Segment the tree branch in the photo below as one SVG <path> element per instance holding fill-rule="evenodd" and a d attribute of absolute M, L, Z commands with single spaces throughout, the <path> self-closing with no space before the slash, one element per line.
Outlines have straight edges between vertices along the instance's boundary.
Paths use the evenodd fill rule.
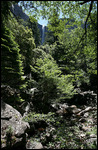
<path fill-rule="evenodd" d="M 88 19 L 90 16 L 93 4 L 93 2 L 92 0 L 89 8 L 89 12 L 86 19 L 84 27 L 85 27 L 85 31 L 79 43 L 80 45 L 80 43 L 83 39 L 87 32 L 87 28 L 86 27 Z M 86 2 L 87 2 L 87 1 L 86 0 Z"/>
<path fill-rule="evenodd" d="M 82 5 L 88 2 L 91 2 L 89 1 L 85 1 L 77 4 Z"/>
<path fill-rule="evenodd" d="M 86 29 L 86 27 L 88 19 L 90 16 L 93 4 L 93 2 L 92 0 L 89 8 L 89 12 L 85 22 L 85 34 L 87 32 Z"/>

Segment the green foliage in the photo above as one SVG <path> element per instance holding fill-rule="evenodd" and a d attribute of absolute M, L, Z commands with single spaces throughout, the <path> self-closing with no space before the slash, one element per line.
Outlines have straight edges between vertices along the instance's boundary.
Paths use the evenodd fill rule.
<path fill-rule="evenodd" d="M 1 22 L 3 26 L 6 22 L 7 23 L 8 20 L 10 15 L 10 9 L 11 5 L 16 4 L 14 3 L 18 3 L 14 1 L 6 1 L 6 3 L 3 1 L 1 1 Z"/>
<path fill-rule="evenodd" d="M 37 59 L 36 68 L 37 69 L 41 79 L 39 80 L 40 86 L 44 94 L 44 101 L 48 101 L 54 98 L 58 97 L 62 97 L 63 94 L 65 94 L 63 98 L 68 98 L 73 96 L 74 92 L 74 88 L 71 81 L 72 80 L 72 76 L 68 75 L 70 76 L 65 76 L 61 75 L 62 72 L 61 71 L 54 60 L 51 56 L 51 55 L 48 54 L 44 59 L 40 58 L 41 59 Z"/>
<path fill-rule="evenodd" d="M 97 128 L 96 127 L 92 127 L 92 130 L 87 132 L 86 135 L 88 136 L 92 134 L 98 135 L 97 134 Z"/>
<path fill-rule="evenodd" d="M 48 103 L 57 98 L 57 99 L 62 100 L 70 98 L 75 94 L 74 87 L 82 87 L 91 86 L 96 89 L 97 67 L 97 19 L 96 2 L 93 2 L 92 11 L 90 12 L 90 16 L 87 17 L 91 2 L 76 2 L 52 1 L 41 1 L 37 2 L 33 1 L 23 1 L 19 2 L 26 8 L 32 8 L 31 12 L 34 11 L 34 15 L 41 14 L 45 18 L 47 17 L 49 20 L 48 28 L 49 32 L 46 41 L 47 44 L 43 46 L 37 46 L 41 44 L 39 38 L 40 37 L 37 25 L 37 21 L 35 17 L 29 15 L 30 17 L 27 25 L 20 20 L 16 21 L 14 17 L 10 12 L 9 7 L 15 2 L 7 2 L 6 4 L 2 1 L 2 19 L 4 16 L 2 30 L 1 59 L 1 63 L 2 83 L 9 85 L 16 88 L 29 88 L 36 87 L 42 92 L 41 101 L 44 104 Z M 81 28 L 81 23 L 84 24 L 87 18 L 87 29 Z M 61 9 L 64 18 L 60 19 L 60 13 L 59 15 Z M 23 77 L 23 71 L 26 76 L 25 83 Z M 6 17 L 8 21 L 5 27 Z M 4 11 L 6 7 L 6 13 Z M 19 97 L 19 98 L 21 102 L 21 97 Z M 41 9 L 38 10 L 39 6 Z M 84 37 L 82 38 L 83 33 Z M 5 14 L 7 13 L 10 15 Z"/>
<path fill-rule="evenodd" d="M 53 122 L 55 121 L 53 117 L 54 113 L 50 112 L 47 114 L 43 114 L 32 112 L 34 113 L 30 113 L 22 119 L 27 122 L 33 122 L 34 123 L 40 121 L 44 121 L 48 123 Z"/>
<path fill-rule="evenodd" d="M 63 19 L 64 20 L 59 19 L 59 16 L 58 11 L 57 13 L 55 9 L 54 9 L 52 14 L 49 19 L 49 22 L 47 26 L 48 28 L 48 32 L 45 34 L 47 35 L 46 38 L 46 43 L 50 43 L 51 41 L 51 44 L 58 40 L 58 38 L 59 34 L 60 34 L 64 31 L 65 27 L 65 20 Z"/>
<path fill-rule="evenodd" d="M 20 50 L 18 45 L 15 41 L 14 36 L 13 36 L 11 31 L 5 26 L 3 26 L 2 29 L 1 47 L 1 67 L 2 81 L 0 81 L 4 84 L 6 84 L 16 88 L 20 88 L 22 86 L 23 82 L 22 76 L 23 74 L 23 69 L 21 57 Z"/>
<path fill-rule="evenodd" d="M 44 45 L 46 44 L 50 44 L 49 45 L 54 43 L 55 42 L 55 38 L 52 31 L 50 31 L 47 27 L 47 32 L 46 33 Z"/>
<path fill-rule="evenodd" d="M 72 83 L 73 79 L 72 81 L 73 77 L 72 75 L 61 75 L 61 77 L 59 77 L 59 79 L 57 83 L 58 87 L 56 88 L 59 89 L 60 93 L 59 91 L 61 101 L 63 99 L 68 99 L 72 98 L 75 93 L 74 86 L 73 85 L 73 81 Z"/>
<path fill-rule="evenodd" d="M 91 76 L 93 77 L 94 73 L 96 76 L 97 72 L 97 53 L 96 44 L 94 44 L 93 37 L 91 41 L 90 38 L 92 37 L 89 37 L 92 32 L 91 28 L 89 29 L 88 27 L 88 30 L 89 34 L 87 34 L 87 38 L 84 40 L 82 40 L 80 44 L 78 44 L 81 38 L 83 30 L 81 27 L 77 27 L 69 32 L 66 28 L 62 34 L 60 34 L 58 40 L 59 40 L 59 44 L 57 43 L 54 44 L 54 48 L 52 52 L 52 55 L 58 64 L 60 68 L 63 72 L 63 74 L 70 74 L 74 76 L 74 85 L 79 87 L 80 86 L 90 85 L 91 79 L 92 81 Z M 96 28 L 95 27 L 95 32 L 93 28 L 93 32 L 97 33 L 96 32 Z M 95 40 L 96 42 L 96 38 L 94 38 Z"/>
<path fill-rule="evenodd" d="M 83 2 L 75 1 L 32 1 L 26 2 L 28 1 L 24 1 L 22 2 L 21 0 L 20 4 L 25 8 L 23 9 L 26 9 L 29 14 L 33 14 L 33 16 L 37 18 L 38 20 L 41 15 L 44 20 L 44 18 L 47 19 L 51 18 L 51 13 L 52 15 L 55 10 L 58 14 L 58 15 L 60 19 L 60 15 L 62 12 L 62 18 L 69 18 L 71 19 L 76 18 L 76 21 L 81 21 L 81 20 L 85 22 L 87 17 L 89 13 L 91 1 L 87 1 L 82 3 Z M 98 2 L 94 1 L 93 2 L 92 8 L 90 14 L 95 13 L 97 10 L 97 3 Z"/>
<path fill-rule="evenodd" d="M 38 26 L 37 20 L 32 16 L 29 16 L 29 20 L 28 24 L 27 24 L 29 28 L 31 28 L 33 34 L 35 45 L 36 43 L 36 47 L 40 45 L 41 43 L 40 32 Z"/>
<path fill-rule="evenodd" d="M 6 130 L 6 134 L 9 135 L 9 134 L 12 135 L 13 134 L 13 130 L 12 126 L 8 126 L 8 128 Z"/>
<path fill-rule="evenodd" d="M 64 18 L 65 16 L 66 15 L 72 17 L 73 17 L 73 15 L 76 17 L 80 17 L 82 18 L 87 14 L 89 5 L 90 5 L 90 3 L 86 3 L 83 5 L 79 5 L 81 4 L 77 1 L 73 2 L 74 1 L 38 1 L 26 2 L 22 1 L 24 2 L 21 1 L 21 5 L 25 7 L 24 8 L 30 13 L 33 12 L 34 16 L 39 17 L 41 14 L 43 17 L 44 18 L 49 18 L 51 15 L 51 11 L 52 13 L 54 9 L 55 10 L 58 12 L 59 15 L 60 11 L 62 11 Z M 95 5 L 92 7 L 96 9 L 98 7 Z M 40 7 L 42 9 L 37 9 Z M 93 3 L 96 4 L 96 1 Z M 32 10 L 30 9 L 31 7 L 32 9 Z M 85 12 L 84 10 L 85 7 Z"/>
<path fill-rule="evenodd" d="M 24 27 L 21 23 L 20 25 L 16 20 L 16 19 L 13 18 L 12 21 L 10 18 L 9 23 L 8 25 L 10 29 L 11 28 L 13 32 L 14 37 L 15 35 L 15 40 L 18 44 L 20 49 L 20 52 L 22 56 L 23 65 L 25 74 L 29 74 L 30 72 L 30 66 L 32 63 L 32 58 L 33 56 L 32 51 L 35 47 L 35 44 L 33 36 L 32 30 L 27 27 L 28 26 Z"/>

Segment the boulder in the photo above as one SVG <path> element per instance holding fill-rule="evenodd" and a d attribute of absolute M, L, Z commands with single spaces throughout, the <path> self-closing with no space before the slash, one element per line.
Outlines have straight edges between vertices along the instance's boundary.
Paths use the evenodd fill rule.
<path fill-rule="evenodd" d="M 67 103 L 59 104 L 61 103 L 54 103 L 50 105 L 52 106 L 51 107 L 56 111 L 68 108 L 69 107 Z"/>
<path fill-rule="evenodd" d="M 32 139 L 29 139 L 26 145 L 26 149 L 43 149 L 43 147 L 41 143 L 37 141 L 32 141 Z"/>
<path fill-rule="evenodd" d="M 67 103 L 62 103 L 64 104 L 59 104 L 59 108 L 61 109 L 65 109 L 69 107 Z"/>
<path fill-rule="evenodd" d="M 65 114 L 67 114 L 69 113 L 65 110 L 67 109 L 60 109 L 56 111 L 56 114 L 61 115 L 61 116 Z"/>
<path fill-rule="evenodd" d="M 78 115 L 82 115 L 82 117 L 85 113 L 90 111 L 94 109 L 92 107 L 88 107 L 78 113 Z"/>
<path fill-rule="evenodd" d="M 79 127 L 81 131 L 82 129 L 84 132 L 89 131 L 90 131 L 90 128 L 86 126 L 83 124 L 81 124 L 83 125 Z"/>
<path fill-rule="evenodd" d="M 90 138 L 97 138 L 97 135 L 93 134 L 92 135 L 91 133 Z"/>
<path fill-rule="evenodd" d="M 66 108 L 66 109 L 69 113 L 74 114 L 76 114 L 80 112 L 82 110 L 76 107 L 78 106 L 74 105 L 72 105 Z"/>
<path fill-rule="evenodd" d="M 97 149 L 97 141 L 97 137 L 95 138 L 91 138 L 86 140 L 87 147 L 88 146 L 90 149 L 94 149 L 91 147 L 93 144 L 96 148 L 93 148 L 96 149 Z"/>
<path fill-rule="evenodd" d="M 26 138 L 26 133 L 30 127 L 28 123 L 23 121 L 22 122 L 22 117 L 20 113 L 15 109 L 11 106 L 2 101 L 1 102 L 1 147 L 4 148 L 8 148 L 15 147 L 15 148 L 19 146 L 19 145 L 23 146 L 22 145 Z"/>

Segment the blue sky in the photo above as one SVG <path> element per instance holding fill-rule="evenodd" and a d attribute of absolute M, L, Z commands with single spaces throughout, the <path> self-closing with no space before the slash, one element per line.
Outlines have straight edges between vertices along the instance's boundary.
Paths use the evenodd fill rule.
<path fill-rule="evenodd" d="M 38 23 L 41 25 L 47 26 L 48 22 L 48 20 L 44 19 L 43 20 L 41 16 L 38 20 Z M 60 18 L 62 18 L 62 13 L 60 13 Z M 25 12 L 27 15 L 29 14 L 25 11 Z M 20 7 L 20 2 L 18 4 Z"/>
<path fill-rule="evenodd" d="M 44 19 L 43 20 L 41 16 L 38 20 L 38 23 L 42 25 L 47 26 L 48 20 Z M 29 14 L 25 11 L 25 12 L 27 15 Z M 20 7 L 20 2 L 18 4 Z"/>
<path fill-rule="evenodd" d="M 42 25 L 47 26 L 48 22 L 48 20 L 44 19 L 43 20 L 41 16 L 39 20 L 38 18 L 38 23 Z M 62 11 L 60 14 L 60 18 L 62 18 Z"/>

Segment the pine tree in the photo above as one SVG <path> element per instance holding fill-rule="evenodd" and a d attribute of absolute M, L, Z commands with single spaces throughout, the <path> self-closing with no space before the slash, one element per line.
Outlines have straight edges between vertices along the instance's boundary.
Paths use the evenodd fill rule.
<path fill-rule="evenodd" d="M 12 87 L 16 88 L 20 88 L 23 83 L 23 79 L 22 77 L 23 73 L 23 69 L 22 65 L 21 56 L 19 52 L 21 50 L 18 48 L 18 44 L 15 41 L 11 31 L 10 30 L 10 29 L 5 26 L 4 25 L 1 29 L 1 80 L 2 84 L 9 85 Z"/>
<path fill-rule="evenodd" d="M 35 40 L 34 39 L 36 46 L 36 47 L 40 45 L 41 43 L 40 32 L 38 26 L 37 20 L 32 16 L 30 16 L 29 19 L 28 23 L 28 27 L 31 28 L 33 35 L 33 36 Z"/>

